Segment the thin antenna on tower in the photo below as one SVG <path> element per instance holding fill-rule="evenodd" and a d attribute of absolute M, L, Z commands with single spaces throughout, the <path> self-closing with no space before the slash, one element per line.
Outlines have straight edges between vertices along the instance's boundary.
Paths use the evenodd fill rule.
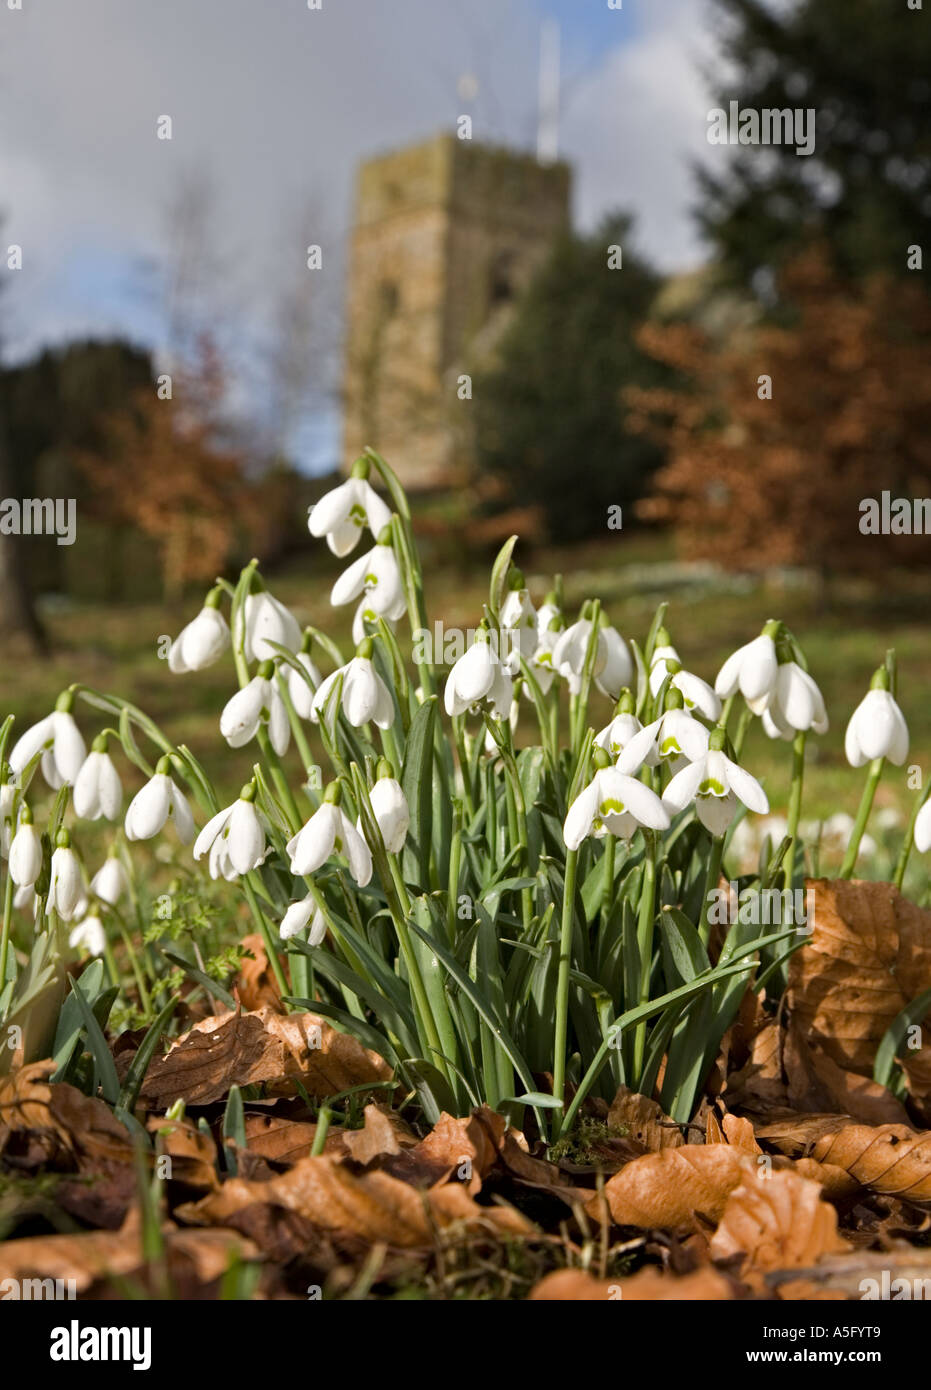
<path fill-rule="evenodd" d="M 554 18 L 546 19 L 541 28 L 539 82 L 539 105 L 537 151 L 538 162 L 542 165 L 552 164 L 558 159 L 560 76 L 560 26 Z"/>

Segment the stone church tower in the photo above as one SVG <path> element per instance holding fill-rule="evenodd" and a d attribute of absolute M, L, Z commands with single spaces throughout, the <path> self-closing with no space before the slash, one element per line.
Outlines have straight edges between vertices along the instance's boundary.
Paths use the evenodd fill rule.
<path fill-rule="evenodd" d="M 344 458 L 349 465 L 367 443 L 379 449 L 409 489 L 447 488 L 465 475 L 468 464 L 468 399 L 460 399 L 459 378 L 490 350 L 516 294 L 526 285 L 560 231 L 568 226 L 570 170 L 564 163 L 543 166 L 529 156 L 444 134 L 428 143 L 367 161 L 359 170 L 350 254 L 344 399 Z"/>

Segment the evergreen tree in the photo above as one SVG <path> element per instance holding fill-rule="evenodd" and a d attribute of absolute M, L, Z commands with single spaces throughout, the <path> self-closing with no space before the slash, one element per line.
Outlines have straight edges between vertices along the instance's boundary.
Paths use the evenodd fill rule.
<path fill-rule="evenodd" d="M 609 506 L 629 504 L 640 495 L 661 454 L 655 442 L 626 430 L 622 391 L 634 381 L 645 385 L 664 379 L 665 369 L 644 355 L 634 341 L 635 331 L 655 296 L 659 282 L 652 270 L 629 249 L 630 220 L 614 215 L 595 234 L 585 237 L 566 232 L 530 285 L 498 345 L 494 363 L 476 375 L 474 402 L 478 466 L 504 481 L 514 503 L 538 503 L 543 507 L 550 536 L 569 541 L 606 531 Z"/>
<path fill-rule="evenodd" d="M 877 269 L 906 275 L 908 248 L 925 240 L 931 206 L 931 128 L 927 119 L 931 85 L 931 15 L 911 0 L 797 0 L 776 7 L 771 0 L 714 0 L 723 31 L 721 55 L 725 69 L 737 70 L 733 83 L 716 83 L 718 104 L 727 111 L 732 99 L 742 108 L 815 108 L 815 152 L 799 157 L 793 145 L 718 147 L 698 172 L 702 197 L 698 217 L 729 270 L 749 284 L 761 271 L 775 271 L 806 243 L 819 239 L 830 244 L 837 268 L 855 278 Z"/>

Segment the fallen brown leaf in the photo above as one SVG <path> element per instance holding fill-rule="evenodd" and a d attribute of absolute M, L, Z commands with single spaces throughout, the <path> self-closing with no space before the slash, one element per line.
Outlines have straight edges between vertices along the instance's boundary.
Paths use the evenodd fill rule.
<path fill-rule="evenodd" d="M 423 1191 L 381 1171 L 356 1174 L 337 1159 L 327 1155 L 303 1159 L 285 1173 L 259 1184 L 233 1177 L 219 1191 L 178 1209 L 177 1216 L 193 1224 L 225 1225 L 231 1216 L 256 1203 L 282 1207 L 303 1216 L 320 1229 L 347 1233 L 398 1247 L 416 1247 L 433 1244 L 435 1230 L 461 1222 L 471 1226 L 484 1224 L 511 1235 L 529 1234 L 534 1228 L 515 1209 L 499 1206 L 480 1208 L 462 1185 L 453 1182 Z"/>
<path fill-rule="evenodd" d="M 585 1209 L 594 1219 L 600 1220 L 606 1198 L 612 1220 L 617 1224 L 651 1228 L 665 1228 L 677 1231 L 703 1231 L 709 1222 L 717 1223 L 723 1212 L 730 1192 L 740 1184 L 750 1166 L 746 1155 L 727 1144 L 689 1145 L 645 1155 L 629 1163 L 606 1183 L 603 1196 L 597 1193 L 587 1204 Z"/>
<path fill-rule="evenodd" d="M 527 1297 L 529 1301 L 710 1301 L 731 1300 L 734 1296 L 732 1286 L 723 1275 L 709 1268 L 679 1277 L 648 1268 L 634 1275 L 614 1280 L 601 1280 L 582 1270 L 565 1270 L 551 1273 L 538 1283 Z"/>
<path fill-rule="evenodd" d="M 624 1087 L 619 1087 L 609 1110 L 607 1122 L 610 1127 L 627 1129 L 630 1138 L 642 1146 L 645 1151 L 651 1153 L 684 1145 L 685 1141 L 680 1127 L 666 1116 L 661 1107 L 648 1097 L 635 1093 Z"/>
<path fill-rule="evenodd" d="M 916 907 L 888 883 L 839 880 L 809 880 L 811 941 L 791 957 L 788 1002 L 801 1028 L 838 1066 L 871 1076 L 877 1045 L 896 1015 L 931 983 L 931 911 Z M 917 1095 L 926 1096 L 931 1078 L 931 1046 L 901 1058 Z"/>
<path fill-rule="evenodd" d="M 766 1271 L 807 1267 L 816 1263 L 822 1255 L 848 1251 L 849 1245 L 837 1234 L 837 1213 L 831 1205 L 823 1200 L 821 1186 L 790 1171 L 773 1171 L 765 1176 L 748 1174 L 729 1196 L 720 1223 L 710 1242 L 710 1253 L 713 1259 L 723 1260 L 742 1254 L 741 1277 L 754 1288 L 762 1288 L 762 1276 Z"/>
<path fill-rule="evenodd" d="M 253 1013 L 231 1012 L 199 1022 L 172 1046 L 168 1053 L 151 1064 L 141 1090 L 141 1099 L 154 1108 L 164 1110 L 180 1097 L 189 1105 L 205 1106 L 226 1097 L 231 1086 L 266 1083 L 274 1093 L 292 1093 L 297 1080 L 314 1096 L 324 1098 L 359 1085 L 388 1080 L 392 1074 L 390 1066 L 349 1035 L 337 1032 L 321 1018 L 309 1013 L 280 1015 L 265 1007 Z"/>
<path fill-rule="evenodd" d="M 811 1147 L 810 1157 L 818 1162 L 842 1168 L 863 1186 L 880 1193 L 921 1204 L 931 1202 L 931 1132 L 915 1133 L 904 1126 L 886 1125 L 873 1128 L 861 1125 L 848 1125 L 816 1140 Z"/>
<path fill-rule="evenodd" d="M 284 1013 L 279 989 L 269 961 L 267 950 L 261 935 L 256 933 L 244 938 L 241 945 L 252 954 L 241 961 L 239 973 L 235 983 L 235 989 L 244 1009 L 254 1011 L 266 1006 L 274 1012 Z"/>

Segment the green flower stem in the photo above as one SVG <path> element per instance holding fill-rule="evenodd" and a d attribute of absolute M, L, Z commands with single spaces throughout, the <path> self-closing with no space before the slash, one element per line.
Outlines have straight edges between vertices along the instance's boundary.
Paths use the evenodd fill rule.
<path fill-rule="evenodd" d="M 901 891 L 904 878 L 914 842 L 915 825 L 920 811 L 931 793 L 931 781 L 928 787 L 916 798 L 905 837 L 897 862 L 893 881 L 896 887 Z M 0 985 L 2 985 L 2 972 L 0 972 Z"/>
<path fill-rule="evenodd" d="M 739 761 L 741 751 L 748 730 L 753 718 L 753 711 L 745 705 L 740 714 L 733 742 L 734 758 Z"/>
<path fill-rule="evenodd" d="M 293 736 L 300 755 L 305 772 L 316 764 L 301 721 L 295 711 L 286 682 L 279 671 L 277 675 L 277 684 L 288 715 Z"/>
<path fill-rule="evenodd" d="M 296 834 L 301 828 L 305 820 L 298 807 L 285 774 L 281 760 L 272 746 L 266 729 L 261 725 L 256 735 L 258 742 L 270 771 L 271 777 L 283 809 L 291 827 L 292 834 Z"/>
<path fill-rule="evenodd" d="M 450 945 L 455 946 L 457 931 L 458 892 L 461 868 L 462 850 L 461 834 L 462 830 L 461 806 L 455 801 L 453 807 L 447 900 L 447 933 Z"/>
<path fill-rule="evenodd" d="M 712 836 L 709 849 L 699 933 L 702 942 L 706 947 L 710 939 L 711 927 L 711 915 L 713 904 L 713 894 L 717 888 L 721 873 L 724 843 L 724 836 Z"/>
<path fill-rule="evenodd" d="M 796 733 L 793 743 L 793 761 L 787 820 L 787 834 L 791 841 L 786 860 L 786 886 L 791 890 L 794 885 L 797 838 L 802 799 L 805 758 L 806 732 L 802 731 Z"/>
<path fill-rule="evenodd" d="M 118 920 L 118 927 L 121 938 L 124 944 L 139 994 L 143 1009 L 147 1017 L 152 1013 L 152 1002 L 141 966 L 133 944 L 131 934 L 120 916 Z"/>
<path fill-rule="evenodd" d="M 269 925 L 261 908 L 251 880 L 255 870 L 241 878 L 245 895 L 264 942 L 268 958 L 280 993 L 283 998 L 291 993 L 290 987 L 277 954 L 276 944 Z"/>
<path fill-rule="evenodd" d="M 869 772 L 848 846 L 839 875 L 840 878 L 849 879 L 855 867 L 860 845 L 870 813 L 875 795 L 883 770 L 885 758 L 876 758 L 870 765 Z"/>
<path fill-rule="evenodd" d="M 640 979 L 639 1004 L 645 1004 L 649 999 L 655 913 L 656 869 L 656 835 L 651 831 L 644 828 L 643 833 L 645 843 L 642 880 L 637 932 L 637 940 L 640 969 Z M 633 1042 L 633 1086 L 638 1083 L 643 1068 L 647 1036 L 647 1024 L 645 1019 L 637 1025 Z"/>
<path fill-rule="evenodd" d="M 14 889 L 13 880 L 7 871 L 4 894 L 3 909 L 2 932 L 0 932 L 0 993 L 1 995 L 6 984 L 6 974 L 10 935 Z"/>
<path fill-rule="evenodd" d="M 469 767 L 465 738 L 465 716 L 452 716 L 452 724 L 462 782 L 464 800 L 469 820 L 473 820 L 475 813 L 475 805 L 470 782 Z"/>
<path fill-rule="evenodd" d="M 604 860 L 601 909 L 603 921 L 606 927 L 613 904 L 614 879 L 616 852 L 616 837 L 609 833 L 604 839 Z"/>
<path fill-rule="evenodd" d="M 567 850 L 561 923 L 556 1000 L 553 1075 L 553 1095 L 564 1107 L 567 1060 L 568 1017 L 575 893 L 578 864 L 578 850 Z M 556 1121 L 554 1133 L 560 1128 Z M 561 1114 L 557 1109 L 553 1116 Z"/>

